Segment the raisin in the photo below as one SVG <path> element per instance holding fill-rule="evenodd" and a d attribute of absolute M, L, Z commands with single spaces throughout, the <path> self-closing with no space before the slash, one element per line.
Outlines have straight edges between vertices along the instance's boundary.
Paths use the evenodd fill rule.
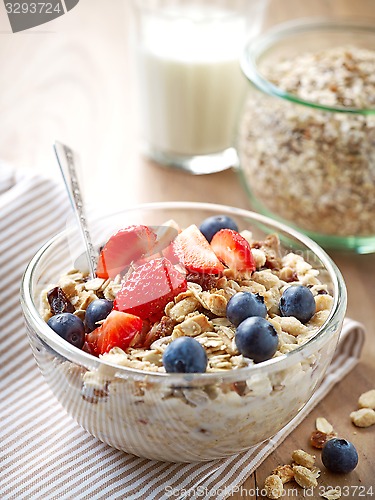
<path fill-rule="evenodd" d="M 266 257 L 265 268 L 277 271 L 281 269 L 282 265 L 280 249 L 280 243 L 278 237 L 274 234 L 270 234 L 272 235 L 268 235 L 264 241 L 255 241 L 251 243 L 251 248 L 260 249 L 265 253 Z"/>
<path fill-rule="evenodd" d="M 56 287 L 47 292 L 47 299 L 50 307 L 51 313 L 54 315 L 62 313 L 74 313 L 75 309 L 63 291 L 60 287 Z"/>
<path fill-rule="evenodd" d="M 82 395 L 82 399 L 83 399 L 89 403 L 94 404 L 96 404 L 102 400 L 106 399 L 108 396 L 108 388 L 107 385 L 105 390 L 101 389 L 97 389 L 95 388 L 92 390 L 88 391 L 86 395 L 83 391 Z"/>
<path fill-rule="evenodd" d="M 285 279 L 286 282 L 295 282 L 299 280 L 297 279 L 299 279 L 297 274 L 296 271 L 293 271 L 291 275 L 286 278 Z"/>
<path fill-rule="evenodd" d="M 248 391 L 248 387 L 246 383 L 246 381 L 237 381 L 232 384 L 232 389 L 240 396 L 244 396 Z"/>
<path fill-rule="evenodd" d="M 191 273 L 187 274 L 186 279 L 188 282 L 192 282 L 200 285 L 204 291 L 209 291 L 213 288 L 215 288 L 219 277 L 216 275 L 197 273 Z"/>
<path fill-rule="evenodd" d="M 142 348 L 147 348 L 156 340 L 162 337 L 171 336 L 173 329 L 177 322 L 167 316 L 163 316 L 159 322 L 154 324 L 150 331 L 146 334 L 142 344 Z"/>
<path fill-rule="evenodd" d="M 329 439 L 329 435 L 320 431 L 315 430 L 317 431 L 313 431 L 310 437 L 310 442 L 312 446 L 318 449 L 322 449 L 324 445 L 327 441 Z"/>
<path fill-rule="evenodd" d="M 279 271 L 280 269 L 280 264 L 279 260 L 273 257 L 270 257 L 268 254 L 266 257 L 266 262 L 265 264 L 267 268 L 275 271 Z"/>

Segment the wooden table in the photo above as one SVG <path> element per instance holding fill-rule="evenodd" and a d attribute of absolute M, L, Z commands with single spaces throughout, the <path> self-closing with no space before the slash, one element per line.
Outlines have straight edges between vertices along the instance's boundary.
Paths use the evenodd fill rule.
<path fill-rule="evenodd" d="M 82 157 L 86 199 L 90 203 L 106 202 L 114 210 L 137 202 L 171 200 L 209 201 L 249 208 L 249 204 L 234 172 L 228 171 L 208 176 L 197 177 L 155 165 L 141 156 L 139 145 L 139 129 L 132 61 L 129 48 L 130 8 L 127 0 L 81 0 L 77 7 L 59 19 L 24 33 L 12 34 L 3 8 L 0 5 L 0 158 L 20 167 L 31 169 L 58 178 L 52 145 L 56 138 L 67 143 L 79 151 Z M 360 462 L 359 467 L 348 476 L 335 476 L 323 470 L 320 485 L 375 486 L 374 470 L 375 428 L 355 429 L 349 421 L 349 412 L 356 408 L 358 395 L 375 386 L 375 255 L 356 255 L 331 252 L 332 256 L 344 274 L 349 294 L 348 315 L 364 323 L 367 330 L 367 339 L 361 362 L 329 395 L 261 466 L 243 486 L 242 497 L 253 498 L 260 495 L 250 495 L 252 487 L 262 489 L 265 478 L 276 465 L 288 462 L 292 451 L 298 447 L 309 451 L 308 438 L 314 427 L 314 418 L 324 416 L 330 420 L 340 435 L 354 442 L 359 452 Z M 321 0 L 321 5 L 327 12 L 331 9 L 349 14 L 353 11 L 360 14 L 360 5 L 350 0 L 330 2 Z M 307 9 L 316 8 L 317 3 L 296 1 L 290 11 L 297 15 L 308 14 Z M 271 11 L 274 19 L 279 20 L 286 17 L 283 0 L 275 0 Z M 233 499 L 242 498 L 240 493 L 233 495 Z M 304 496 L 299 488 L 299 497 Z"/>

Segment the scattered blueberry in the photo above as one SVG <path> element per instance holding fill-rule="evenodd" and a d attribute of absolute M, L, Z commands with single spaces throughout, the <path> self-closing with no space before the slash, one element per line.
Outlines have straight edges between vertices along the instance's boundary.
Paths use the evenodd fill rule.
<path fill-rule="evenodd" d="M 85 322 L 86 330 L 90 332 L 97 328 L 99 325 L 95 323 L 106 318 L 113 309 L 113 301 L 102 299 L 93 300 L 89 305 L 86 310 L 85 318 Z"/>
<path fill-rule="evenodd" d="M 353 444 L 345 439 L 334 438 L 327 441 L 323 448 L 321 457 L 323 463 L 328 470 L 338 473 L 347 473 L 355 469 L 358 463 L 358 454 Z"/>
<path fill-rule="evenodd" d="M 227 318 L 237 327 L 243 321 L 247 318 L 255 316 L 265 318 L 267 314 L 267 308 L 264 302 L 264 298 L 262 296 L 248 292 L 239 292 L 232 296 L 227 305 L 226 314 Z"/>
<path fill-rule="evenodd" d="M 282 316 L 293 316 L 303 323 L 307 322 L 312 318 L 316 311 L 316 307 L 314 297 L 310 289 L 302 285 L 292 285 L 284 291 L 280 300 L 279 307 Z"/>
<path fill-rule="evenodd" d="M 219 230 L 224 229 L 230 229 L 238 232 L 238 227 L 234 220 L 227 216 L 223 215 L 216 216 L 212 216 L 204 220 L 201 224 L 199 228 L 201 232 L 210 243 L 213 237 Z"/>
<path fill-rule="evenodd" d="M 198 341 L 191 337 L 180 337 L 171 342 L 165 351 L 162 359 L 166 372 L 171 373 L 202 373 L 206 371 L 207 363 L 207 357 L 205 349 Z"/>
<path fill-rule="evenodd" d="M 244 356 L 253 359 L 255 363 L 258 363 L 270 359 L 276 352 L 278 345 L 278 338 L 277 333 L 272 325 L 268 321 L 261 317 L 251 317 L 246 319 L 237 327 L 235 337 L 235 342 L 240 353 Z"/>
<path fill-rule="evenodd" d="M 85 330 L 84 325 L 81 319 L 74 315 L 70 313 L 62 313 L 51 317 L 48 321 L 48 325 L 61 337 L 71 344 L 81 349 L 83 347 L 85 340 Z"/>

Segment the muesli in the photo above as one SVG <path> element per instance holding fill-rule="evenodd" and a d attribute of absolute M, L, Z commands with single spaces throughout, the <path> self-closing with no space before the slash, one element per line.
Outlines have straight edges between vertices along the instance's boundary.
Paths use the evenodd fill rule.
<path fill-rule="evenodd" d="M 279 240 L 276 235 L 270 235 L 262 242 L 254 241 L 249 230 L 241 233 L 242 243 L 248 247 L 252 257 L 251 267 L 239 272 L 227 267 L 216 273 L 192 273 L 187 268 L 186 285 L 181 293 L 176 292 L 166 304 L 163 311 L 155 321 L 150 320 L 153 314 L 142 315 L 142 330 L 133 337 L 127 349 L 121 349 L 119 344 L 99 354 L 108 360 L 114 360 L 117 364 L 147 371 L 165 372 L 161 355 L 172 341 L 183 336 L 194 337 L 204 348 L 208 356 L 207 372 L 240 368 L 251 364 L 252 360 L 244 357 L 239 351 L 234 340 L 237 327 L 227 318 L 227 306 L 230 299 L 240 292 L 254 295 L 264 302 L 267 319 L 278 334 L 278 346 L 273 355 L 277 356 L 293 350 L 313 337 L 328 317 L 333 300 L 327 289 L 318 279 L 318 272 L 299 255 L 291 253 L 281 257 Z M 42 293 L 42 315 L 46 322 L 57 313 L 51 305 L 51 293 L 59 293 L 61 306 L 61 297 L 65 297 L 64 314 L 68 310 L 84 322 L 87 307 L 97 299 L 114 301 L 124 282 L 129 283 L 132 274 L 138 271 L 137 286 L 145 264 L 127 270 L 125 276 L 118 274 L 113 278 L 107 276 L 88 279 L 88 275 L 78 270 L 70 270 L 58 280 L 55 287 Z M 282 315 L 279 306 L 281 298 L 286 289 L 292 285 L 306 287 L 314 298 L 314 313 L 308 321 L 303 322 L 291 315 Z M 87 331 L 85 348 L 92 335 Z M 100 327 L 105 321 L 104 317 L 95 326 Z M 199 253 L 199 245 L 194 250 Z M 195 227 L 194 232 L 200 231 Z"/>
<path fill-rule="evenodd" d="M 56 368 L 69 383 L 71 390 L 61 395 L 74 410 L 76 418 L 95 435 L 114 446 L 132 453 L 157 459 L 177 461 L 207 460 L 234 453 L 264 439 L 289 420 L 305 402 L 318 382 L 321 370 L 316 370 L 317 363 L 328 363 L 331 354 L 326 352 L 321 362 L 319 352 L 269 376 L 251 375 L 241 376 L 241 369 L 291 352 L 314 337 L 329 316 L 333 301 L 328 285 L 319 281 L 319 273 L 300 254 L 282 252 L 278 237 L 273 234 L 258 242 L 248 230 L 239 232 L 226 226 L 218 230 L 211 238 L 194 225 L 182 230 L 174 223 L 168 222 L 177 234 L 161 251 L 147 226 L 130 226 L 111 237 L 102 250 L 95 279 L 89 279 L 87 273 L 76 270 L 69 271 L 41 294 L 41 314 L 55 332 L 78 347 L 107 362 L 94 371 L 76 367 L 67 362 L 56 363 Z M 221 383 L 219 379 L 195 386 L 187 377 L 185 385 L 169 383 L 167 377 L 156 381 L 147 374 L 189 374 L 206 372 L 219 375 L 230 371 L 239 375 L 231 383 Z M 145 373 L 145 378 L 120 379 L 116 376 L 116 365 Z M 161 425 L 171 438 L 160 450 L 156 434 Z M 79 320 L 84 329 L 83 338 L 73 335 L 71 330 Z M 189 445 L 181 444 L 180 425 Z M 93 316 L 99 311 L 103 316 L 93 324 Z M 138 244 L 122 246 L 130 237 Z M 100 310 L 103 303 L 107 308 L 105 314 Z M 140 432 L 144 446 L 138 442 Z M 74 319 L 64 323 L 61 318 Z M 109 428 L 108 421 L 117 423 Z M 56 391 L 62 393 L 56 383 Z"/>

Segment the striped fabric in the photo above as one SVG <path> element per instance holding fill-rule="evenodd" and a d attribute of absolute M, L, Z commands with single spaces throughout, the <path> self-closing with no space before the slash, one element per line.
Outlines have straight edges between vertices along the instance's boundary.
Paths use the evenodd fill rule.
<path fill-rule="evenodd" d="M 17 174 L 0 164 L 0 248 L 1 270 L 0 292 L 1 308 L 1 340 L 0 471 L 0 496 L 1 500 L 20 499 L 110 499 L 225 498 L 230 495 L 303 419 L 307 414 L 357 362 L 364 341 L 364 332 L 361 325 L 350 320 L 346 320 L 340 344 L 326 378 L 311 400 L 293 421 L 267 442 L 244 453 L 227 459 L 201 464 L 167 464 L 134 457 L 108 447 L 84 431 L 66 414 L 44 382 L 29 349 L 18 299 L 20 280 L 26 265 L 39 246 L 54 233 L 63 228 L 69 206 L 65 192 L 50 181 L 37 176 Z"/>

